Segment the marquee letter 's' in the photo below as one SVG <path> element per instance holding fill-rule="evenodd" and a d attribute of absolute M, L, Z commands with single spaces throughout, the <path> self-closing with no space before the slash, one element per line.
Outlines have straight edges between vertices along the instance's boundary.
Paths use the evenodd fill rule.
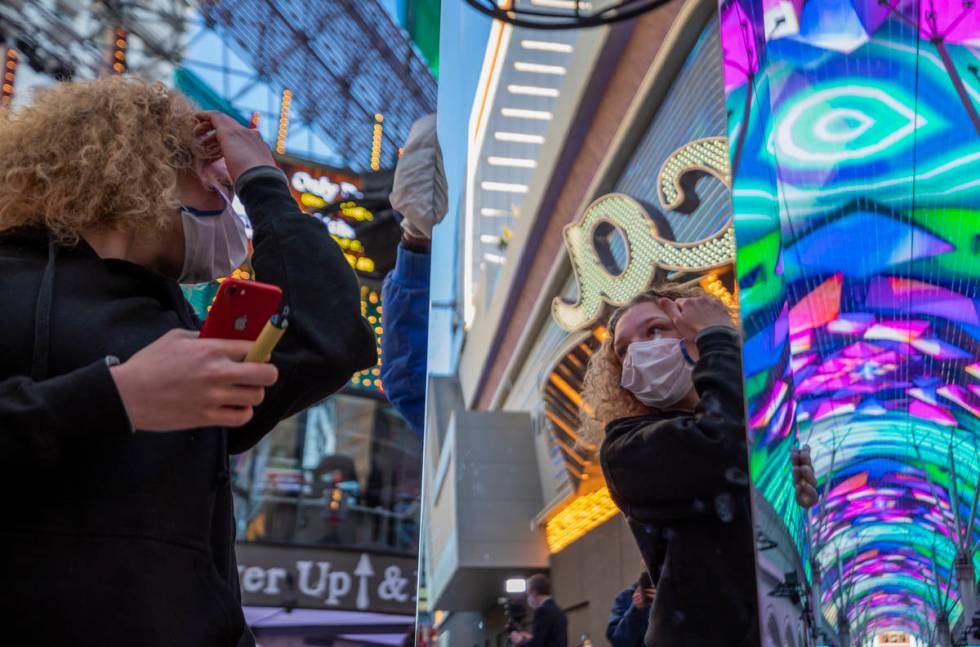
<path fill-rule="evenodd" d="M 653 220 L 639 202 L 626 195 L 614 193 L 599 198 L 588 207 L 578 221 L 567 226 L 564 231 L 566 246 L 575 274 L 579 294 L 577 302 L 570 303 L 557 296 L 552 305 L 552 315 L 562 328 L 572 331 L 591 326 L 600 318 L 605 304 L 619 305 L 626 302 L 649 286 L 658 268 L 674 271 L 703 271 L 733 263 L 735 251 L 734 230 L 730 222 L 718 232 L 705 239 L 689 243 L 678 243 L 661 237 Z M 698 202 L 693 186 L 698 177 L 711 173 L 730 187 L 727 142 L 725 138 L 710 138 L 689 143 L 667 158 L 657 178 L 661 202 L 668 208 L 689 213 L 696 210 Z M 618 275 L 602 262 L 596 243 L 596 229 L 605 223 L 619 231 L 626 245 L 626 265 Z"/>

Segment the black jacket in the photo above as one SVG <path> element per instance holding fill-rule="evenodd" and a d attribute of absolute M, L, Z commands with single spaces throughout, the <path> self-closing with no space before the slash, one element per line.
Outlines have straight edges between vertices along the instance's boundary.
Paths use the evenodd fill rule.
<path fill-rule="evenodd" d="M 110 355 L 125 360 L 173 328 L 195 329 L 200 326 L 176 283 L 130 262 L 102 259 L 84 242 L 69 248 L 50 243 L 44 230 L 23 230 L 0 235 L 0 309 L 5 319 L 0 341 L 0 479 L 6 499 L 0 522 L 0 601 L 5 632 L 37 645 L 80 645 L 225 646 L 254 644 L 240 609 L 228 454 L 248 450 L 282 419 L 316 403 L 343 386 L 352 374 L 377 362 L 372 332 L 361 316 L 357 280 L 341 252 L 318 221 L 300 213 L 282 178 L 260 177 L 247 182 L 239 193 L 255 229 L 254 269 L 259 280 L 280 286 L 291 309 L 290 328 L 272 357 L 281 375 L 248 425 L 233 429 L 209 428 L 170 433 L 133 433 L 104 358 Z"/>
<path fill-rule="evenodd" d="M 736 335 L 718 330 L 702 336 L 697 343 L 701 356 L 694 369 L 693 380 L 700 399 L 695 412 L 671 411 L 614 421 L 609 425 L 600 452 L 601 463 L 611 495 L 626 517 L 657 589 L 645 642 L 646 646 L 755 647 L 758 643 L 758 623 L 752 523 L 750 508 L 740 352 Z"/>
<path fill-rule="evenodd" d="M 564 613 L 550 597 L 542 603 L 535 611 L 530 632 L 532 635 L 530 639 L 520 643 L 520 647 L 567 647 L 567 619 Z"/>

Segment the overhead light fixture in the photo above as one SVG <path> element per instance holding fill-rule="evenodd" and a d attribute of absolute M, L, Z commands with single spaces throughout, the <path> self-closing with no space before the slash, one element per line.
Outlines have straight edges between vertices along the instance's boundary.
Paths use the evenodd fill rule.
<path fill-rule="evenodd" d="M 497 254 L 485 253 L 483 256 L 484 260 L 490 263 L 497 265 L 504 265 L 506 261 L 505 257 Z"/>
<path fill-rule="evenodd" d="M 533 135 L 520 133 L 495 131 L 494 134 L 494 140 L 517 143 L 543 144 L 545 140 L 544 136 L 538 135 Z"/>
<path fill-rule="evenodd" d="M 490 165 L 495 166 L 522 168 L 527 168 L 532 169 L 537 167 L 537 163 L 535 159 L 516 158 L 506 157 L 490 156 L 487 160 Z"/>
<path fill-rule="evenodd" d="M 550 98 L 557 98 L 560 94 L 558 89 L 524 85 L 510 84 L 506 87 L 509 93 L 519 95 L 547 97 Z"/>
<path fill-rule="evenodd" d="M 522 184 L 485 181 L 481 183 L 481 189 L 488 191 L 518 193 L 523 194 L 528 192 L 529 188 L 527 185 Z"/>
<path fill-rule="evenodd" d="M 523 72 L 535 73 L 562 76 L 566 75 L 567 69 L 563 66 L 534 63 L 522 61 L 515 61 L 514 66 L 515 70 Z"/>
<path fill-rule="evenodd" d="M 556 42 L 533 40 L 522 40 L 521 43 L 522 48 L 530 50 L 545 51 L 563 53 L 570 53 L 574 50 L 571 44 Z"/>
<path fill-rule="evenodd" d="M 508 211 L 503 209 L 493 208 L 481 208 L 481 215 L 487 217 L 502 217 L 509 216 L 512 214 Z"/>
<path fill-rule="evenodd" d="M 526 592 L 526 580 L 523 578 L 515 578 L 508 578 L 505 583 L 505 592 L 509 594 L 517 594 Z"/>
<path fill-rule="evenodd" d="M 549 121 L 553 118 L 553 114 L 547 111 L 513 108 L 501 108 L 501 114 L 506 117 L 536 120 Z"/>
<path fill-rule="evenodd" d="M 592 4 L 588 2 L 581 2 L 574 0 L 531 0 L 531 4 L 541 7 L 545 7 L 558 9 L 562 9 L 570 11 L 581 10 L 585 10 L 590 11 L 592 8 Z"/>

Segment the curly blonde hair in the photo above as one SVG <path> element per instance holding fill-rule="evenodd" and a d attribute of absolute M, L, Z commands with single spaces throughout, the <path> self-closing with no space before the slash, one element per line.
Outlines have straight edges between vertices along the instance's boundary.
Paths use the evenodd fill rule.
<path fill-rule="evenodd" d="M 78 242 L 81 232 L 113 230 L 140 232 L 158 230 L 178 209 L 176 184 L 179 171 L 201 169 L 204 155 L 195 135 L 195 108 L 184 96 L 160 83 L 150 83 L 114 76 L 92 81 L 61 83 L 37 93 L 32 104 L 15 110 L 0 111 L 0 231 L 27 226 L 44 226 L 59 240 L 69 245 Z"/>
<path fill-rule="evenodd" d="M 582 395 L 583 405 L 580 410 L 580 435 L 583 441 L 597 445 L 602 442 L 607 424 L 617 419 L 651 413 L 652 409 L 643 404 L 629 391 L 621 387 L 622 362 L 615 352 L 614 345 L 616 325 L 625 313 L 635 305 L 648 302 L 657 302 L 661 297 L 673 300 L 699 296 L 705 293 L 698 283 L 681 283 L 665 282 L 635 296 L 631 301 L 615 310 L 610 316 L 606 326 L 607 332 L 600 346 L 590 358 L 584 378 Z"/>

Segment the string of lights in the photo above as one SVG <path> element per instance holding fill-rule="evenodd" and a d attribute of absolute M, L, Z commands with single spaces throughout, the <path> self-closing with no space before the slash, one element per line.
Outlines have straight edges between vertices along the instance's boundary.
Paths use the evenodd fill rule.
<path fill-rule="evenodd" d="M 6 107 L 10 105 L 13 99 L 14 87 L 18 62 L 18 56 L 16 51 L 8 48 L 5 53 L 4 74 L 2 89 L 0 92 L 0 107 Z"/>
<path fill-rule="evenodd" d="M 373 135 L 371 155 L 371 162 L 370 166 L 373 171 L 378 171 L 381 167 L 381 153 L 383 137 L 383 116 L 379 113 L 375 115 L 375 123 L 373 127 Z"/>
<path fill-rule="evenodd" d="M 288 89 L 284 89 L 282 94 L 279 126 L 276 145 L 276 152 L 281 155 L 285 154 L 286 150 L 286 141 L 288 130 L 289 118 L 289 114 L 292 101 L 292 92 Z"/>
<path fill-rule="evenodd" d="M 128 33 L 126 29 L 116 27 L 112 32 L 112 39 L 113 41 L 111 51 L 110 66 L 113 73 L 122 75 L 127 71 L 126 61 L 126 56 L 128 44 Z"/>

